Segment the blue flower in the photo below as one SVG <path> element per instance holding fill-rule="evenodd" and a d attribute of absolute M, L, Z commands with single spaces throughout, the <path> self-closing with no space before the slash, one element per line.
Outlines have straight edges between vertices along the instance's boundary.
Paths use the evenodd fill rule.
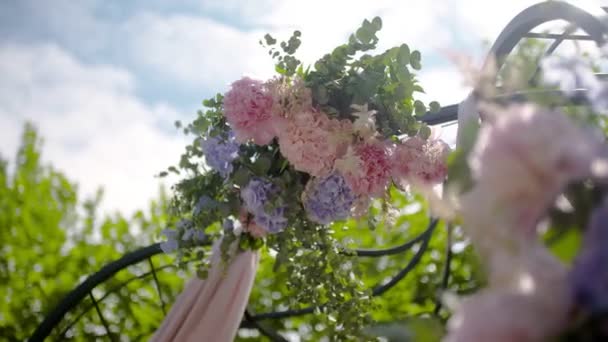
<path fill-rule="evenodd" d="M 225 234 L 226 234 L 230 233 L 234 231 L 234 222 L 230 219 L 225 219 L 222 224 L 222 227 Z"/>
<path fill-rule="evenodd" d="M 305 193 L 303 203 L 310 220 L 322 224 L 328 224 L 334 221 L 348 218 L 356 198 L 351 188 L 349 187 L 344 178 L 340 173 L 334 172 L 326 177 L 313 181 L 308 187 Z"/>
<path fill-rule="evenodd" d="M 238 157 L 239 145 L 236 141 L 233 132 L 230 131 L 227 139 L 224 139 L 220 136 L 208 137 L 205 139 L 201 140 L 200 145 L 205 158 L 206 164 L 211 168 L 219 173 L 222 177 L 226 178 L 232 173 L 233 169 L 232 162 Z"/>
<path fill-rule="evenodd" d="M 205 232 L 201 230 L 192 227 L 185 230 L 182 236 L 182 241 L 202 242 L 205 240 L 206 236 Z"/>
<path fill-rule="evenodd" d="M 574 291 L 574 297 L 578 304 L 592 313 L 608 313 L 608 250 L 606 247 L 608 244 L 608 200 L 605 200 L 601 207 L 594 210 L 588 227 L 585 235 L 581 251 L 575 262 L 572 270 L 570 274 L 572 286 Z"/>
<path fill-rule="evenodd" d="M 241 191 L 241 197 L 248 212 L 254 216 L 254 222 L 265 230 L 270 233 L 277 233 L 283 230 L 287 224 L 287 220 L 284 215 L 286 207 L 273 202 L 278 200 L 279 187 L 269 181 L 258 178 L 253 178 Z"/>
<path fill-rule="evenodd" d="M 166 229 L 161 232 L 167 239 L 168 240 L 160 243 L 160 247 L 164 253 L 168 254 L 173 252 L 177 250 L 179 246 L 177 239 L 177 231 L 175 230 L 170 229 Z"/>

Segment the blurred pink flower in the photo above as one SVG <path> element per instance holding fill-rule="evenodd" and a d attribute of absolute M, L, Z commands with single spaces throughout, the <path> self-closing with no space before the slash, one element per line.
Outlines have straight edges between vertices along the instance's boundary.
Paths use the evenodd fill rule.
<path fill-rule="evenodd" d="M 601 140 L 595 135 L 579 127 L 561 112 L 547 110 L 531 105 L 514 105 L 504 110 L 495 110 L 491 111 L 487 122 L 481 127 L 477 141 L 469 157 L 469 163 L 475 184 L 471 192 L 462 196 L 461 205 L 466 226 L 473 227 L 478 226 L 482 229 L 493 221 L 498 221 L 524 235 L 535 236 L 537 225 L 547 207 L 551 205 L 564 186 L 569 182 L 590 175 L 592 161 L 596 159 L 602 145 Z"/>
<path fill-rule="evenodd" d="M 391 164 L 389 146 L 377 140 L 369 140 L 369 141 L 355 145 L 343 158 L 336 163 L 336 168 L 341 171 L 347 181 L 355 193 L 362 196 L 379 197 L 383 196 L 390 180 L 391 168 Z"/>
<path fill-rule="evenodd" d="M 535 242 L 522 247 L 519 251 L 511 250 L 512 253 L 505 253 L 506 249 L 500 249 L 494 256 L 491 266 L 488 270 L 490 279 L 489 287 L 464 299 L 456 308 L 448 323 L 448 333 L 444 342 L 506 341 L 545 341 L 559 334 L 567 321 L 572 302 L 570 287 L 566 280 L 567 269 L 557 260 L 539 243 Z"/>
<path fill-rule="evenodd" d="M 279 140 L 280 150 L 284 157 L 293 165 L 296 170 L 308 173 L 314 177 L 326 175 L 333 169 L 335 160 L 343 154 L 348 143 L 347 137 L 351 134 L 345 130 L 349 127 L 336 120 L 331 120 L 323 113 L 310 110 L 305 112 L 295 113 L 286 118 L 276 118 L 275 125 Z"/>
<path fill-rule="evenodd" d="M 408 139 L 404 142 L 396 146 L 392 161 L 392 176 L 396 183 L 400 184 L 409 181 L 426 184 L 437 184 L 443 182 L 447 175 L 447 160 L 450 150 L 449 146 L 441 140 L 437 139 L 433 139 L 425 140 L 416 136 Z"/>
<path fill-rule="evenodd" d="M 532 296 L 509 292 L 495 292 L 486 290 L 468 298 L 464 299 L 460 306 L 450 319 L 448 323 L 448 333 L 443 342 L 544 342 L 557 335 L 566 321 L 567 313 L 563 310 L 556 311 L 554 305 L 549 302 L 541 301 Z"/>
<path fill-rule="evenodd" d="M 224 114 L 228 122 L 232 127 L 238 142 L 243 143 L 251 139 L 255 144 L 262 145 L 269 144 L 276 135 L 272 120 L 271 110 L 273 103 L 273 99 L 261 81 L 255 80 L 245 77 L 231 84 L 231 89 L 225 94 L 224 101 Z"/>

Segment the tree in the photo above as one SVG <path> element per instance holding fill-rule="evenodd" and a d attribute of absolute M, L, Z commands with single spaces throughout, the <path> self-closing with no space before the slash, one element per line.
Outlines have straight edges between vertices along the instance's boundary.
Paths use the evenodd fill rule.
<path fill-rule="evenodd" d="M 0 336 L 9 341 L 22 341 L 27 339 L 49 311 L 70 291 L 89 275 L 99 270 L 103 265 L 120 257 L 124 253 L 149 244 L 160 229 L 169 224 L 166 212 L 167 196 L 162 190 L 158 200 L 152 202 L 146 211 L 138 211 L 129 219 L 118 213 L 101 218 L 97 212 L 103 195 L 101 189 L 94 198 L 82 200 L 78 197 L 77 185 L 52 167 L 41 163 L 41 141 L 33 125 L 26 124 L 13 169 L 6 160 L 0 161 L 0 264 L 0 319 Z M 101 305 L 113 331 L 131 340 L 138 340 L 153 331 L 162 319 L 158 295 L 152 282 L 143 279 L 132 281 L 129 285 L 105 299 Z M 104 331 L 93 312 L 84 316 L 68 333 L 76 340 L 90 341 Z M 120 272 L 94 292 L 97 297 L 134 275 L 141 274 L 148 265 L 139 265 Z M 164 293 L 170 301 L 181 288 L 183 280 L 174 272 L 162 272 Z M 66 323 L 78 313 L 76 309 L 61 324 Z M 80 310 L 91 302 L 87 299 L 78 306 Z M 169 260 L 165 257 L 154 262 Z"/>

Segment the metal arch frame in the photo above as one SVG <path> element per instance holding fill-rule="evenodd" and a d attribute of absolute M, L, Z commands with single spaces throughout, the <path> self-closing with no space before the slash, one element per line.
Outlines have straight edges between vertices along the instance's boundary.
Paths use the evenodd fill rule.
<path fill-rule="evenodd" d="M 607 28 L 602 22 L 592 15 L 577 7 L 564 2 L 546 2 L 528 7 L 513 18 L 502 31 L 492 46 L 483 66 L 484 71 L 492 65 L 499 69 L 520 40 L 527 37 L 534 38 L 554 39 L 554 42 L 547 51 L 547 55 L 552 53 L 563 40 L 592 40 L 600 47 L 606 40 Z M 89 277 L 66 296 L 45 318 L 30 338 L 29 341 L 43 341 L 61 321 L 63 317 L 88 295 L 93 303 L 76 321 L 94 306 L 109 335 L 109 330 L 92 291 L 98 285 L 107 280 L 119 271 L 147 259 L 152 270 L 143 276 L 152 274 L 161 298 L 161 304 L 164 312 L 164 304 L 154 266 L 150 258 L 162 252 L 158 243 L 125 255 L 121 258 L 104 266 L 101 270 Z M 385 284 L 379 284 L 372 289 L 373 296 L 380 295 L 395 285 L 417 265 L 427 247 L 438 220 L 432 220 L 428 228 L 416 238 L 399 246 L 382 250 L 356 250 L 355 255 L 362 257 L 375 257 L 405 252 L 415 245 L 421 243 L 420 247 L 407 265 Z M 277 319 L 312 313 L 315 307 L 308 307 L 303 309 L 257 314 L 245 311 L 243 325 L 255 328 L 274 341 L 285 341 L 279 334 L 261 325 L 259 321 L 267 319 Z M 560 35 L 529 32 L 540 24 L 559 19 L 565 20 L 586 32 L 588 36 L 570 34 L 569 30 Z M 427 113 L 420 120 L 430 124 L 439 124 L 457 120 L 458 104 L 443 107 L 438 113 Z M 447 287 L 449 276 L 449 268 L 450 258 L 447 258 L 442 278 L 442 286 Z M 508 95 L 502 100 L 525 100 L 526 93 Z M 98 300 L 101 301 L 111 292 L 117 289 L 112 289 Z M 448 239 L 447 251 L 449 252 L 450 239 Z M 435 311 L 440 310 L 438 304 Z"/>
<path fill-rule="evenodd" d="M 606 26 L 597 18 L 589 13 L 575 6 L 565 2 L 557 1 L 550 1 L 533 5 L 524 10 L 514 17 L 501 32 L 490 49 L 487 59 L 484 63 L 483 70 L 487 70 L 495 60 L 497 69 L 503 65 L 506 57 L 514 49 L 518 42 L 528 34 L 533 29 L 542 24 L 556 20 L 564 20 L 572 24 L 586 32 L 589 36 L 576 37 L 576 36 L 570 38 L 581 39 L 581 38 L 594 40 L 598 46 L 606 42 Z M 565 40 L 566 35 L 550 36 L 550 38 Z M 543 36 L 535 33 L 534 37 L 541 37 Z"/>
<path fill-rule="evenodd" d="M 106 265 L 102 269 L 90 276 L 73 290 L 49 313 L 31 336 L 29 341 L 41 341 L 50 336 L 53 330 L 68 312 L 73 309 L 88 295 L 93 303 L 87 307 L 65 328 L 58 334 L 62 337 L 80 318 L 94 308 L 106 330 L 107 334 L 110 335 L 109 327 L 98 304 L 108 296 L 134 280 L 153 275 L 161 301 L 161 309 L 165 310 L 158 280 L 156 276 L 156 271 L 173 266 L 171 265 L 155 268 L 151 260 L 152 256 L 163 253 L 159 243 L 126 254 L 117 260 Z M 406 266 L 398 272 L 386 283 L 378 284 L 372 288 L 372 296 L 379 296 L 393 287 L 411 271 L 419 262 L 427 248 L 431 237 L 439 222 L 437 219 L 431 219 L 426 230 L 412 239 L 400 245 L 384 249 L 358 249 L 351 251 L 343 251 L 343 253 L 359 257 L 378 257 L 398 254 L 406 252 L 419 243 L 420 246 Z M 259 321 L 270 319 L 279 319 L 308 314 L 313 312 L 317 308 L 312 306 L 307 308 L 265 313 L 254 315 L 247 310 L 241 327 L 255 328 L 274 341 L 282 341 L 280 335 L 272 330 L 262 325 Z M 97 300 L 92 292 L 95 287 L 110 278 L 119 271 L 129 266 L 145 261 L 147 259 L 151 267 L 151 271 L 129 279 L 109 290 Z M 202 245 L 209 245 L 208 242 Z"/>
<path fill-rule="evenodd" d="M 501 69 L 506 58 L 523 38 L 549 39 L 554 41 L 546 52 L 546 56 L 552 53 L 563 41 L 593 41 L 599 46 L 605 43 L 608 32 L 608 27 L 596 17 L 577 7 L 568 3 L 560 1 L 544 2 L 528 7 L 514 17 L 501 32 L 490 49 L 482 67 L 484 71 L 491 72 L 491 68 Z M 569 29 L 560 34 L 530 32 L 535 28 L 544 23 L 560 19 L 568 22 L 574 27 L 580 28 L 588 35 L 576 35 L 570 34 Z M 428 113 L 421 117 L 421 121 L 431 125 L 444 123 L 457 120 L 458 104 L 452 104 L 441 108 L 438 113 Z M 522 93 L 516 96 L 521 100 Z"/>

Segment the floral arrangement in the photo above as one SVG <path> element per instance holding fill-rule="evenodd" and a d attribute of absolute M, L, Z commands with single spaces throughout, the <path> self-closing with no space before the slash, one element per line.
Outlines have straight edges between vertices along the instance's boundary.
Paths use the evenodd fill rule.
<path fill-rule="evenodd" d="M 440 106 L 434 101 L 427 106 L 412 95 L 423 90 L 416 80 L 414 71 L 420 69 L 420 53 L 403 44 L 376 55 L 365 53 L 375 48 L 378 41 L 376 34 L 383 24 L 379 17 L 370 21 L 366 20 L 346 44 L 339 46 L 307 69 L 293 56 L 300 44 L 300 32 L 296 31 L 290 39 L 279 44 L 269 34 L 260 42 L 275 60 L 278 76 L 266 81 L 244 77 L 232 83 L 228 91 L 202 103 L 208 110 L 198 112 L 197 118 L 183 129 L 194 136 L 192 144 L 187 146 L 178 167 L 170 167 L 161 177 L 171 172 L 188 175 L 175 186 L 174 210 L 182 219 L 175 227 L 164 232 L 167 239 L 161 246 L 167 252 L 176 252 L 179 260 L 184 260 L 195 255 L 199 275 L 204 277 L 208 266 L 200 248 L 200 242 L 221 237 L 224 260 L 230 261 L 230 246 L 236 243 L 242 249 L 256 249 L 265 245 L 276 252 L 277 266 L 303 250 L 310 250 L 308 265 L 294 265 L 302 278 L 292 280 L 304 289 L 326 285 L 328 292 L 345 293 L 354 300 L 347 302 L 318 290 L 305 300 L 321 306 L 327 314 L 336 315 L 343 335 L 354 334 L 366 319 L 365 308 L 369 303 L 369 294 L 352 275 L 352 271 L 339 266 L 354 258 L 332 236 L 331 223 L 364 215 L 373 201 L 383 201 L 393 187 L 404 191 L 411 186 L 432 186 L 443 182 L 447 173 L 448 145 L 433 135 L 430 127 L 420 122 L 417 117 Z M 333 266 L 336 272 L 325 272 L 325 268 Z M 344 311 L 347 304 L 352 310 Z"/>
<path fill-rule="evenodd" d="M 204 278 L 208 265 L 200 243 L 221 237 L 222 258 L 229 263 L 233 245 L 243 250 L 265 247 L 272 250 L 276 268 L 288 267 L 290 278 L 287 285 L 295 289 L 294 301 L 318 305 L 337 341 L 357 337 L 370 319 L 366 313 L 373 303 L 353 268 L 343 266 L 357 261 L 333 235 L 332 225 L 337 221 L 366 216 L 374 202 L 384 205 L 391 192 L 419 190 L 432 197 L 437 215 L 463 230 L 478 255 L 485 275 L 485 285 L 464 299 L 444 293 L 444 303 L 450 313 L 445 341 L 494 341 L 597 340 L 607 337 L 608 287 L 608 253 L 601 247 L 608 238 L 608 201 L 605 196 L 608 171 L 607 121 L 597 113 L 605 113 L 608 88 L 595 77 L 590 66 L 580 59 L 546 58 L 543 63 L 544 88 L 561 90 L 560 101 L 567 104 L 575 89 L 586 88 L 589 106 L 554 107 L 555 94 L 516 104 L 495 101 L 495 84 L 476 84 L 481 123 L 474 121 L 459 127 L 465 138 L 454 152 L 417 118 L 440 107 L 435 101 L 426 105 L 413 97 L 422 90 L 413 72 L 420 69 L 420 53 L 403 44 L 376 55 L 367 53 L 376 48 L 381 19 L 366 20 L 349 40 L 307 68 L 294 55 L 301 42 L 299 32 L 280 44 L 268 34 L 261 43 L 275 60 L 277 76 L 265 82 L 245 77 L 232 83 L 228 91 L 202 103 L 207 109 L 183 129 L 194 137 L 177 166 L 164 171 L 187 175 L 176 185 L 173 206 L 177 215 L 183 218 L 174 228 L 164 232 L 168 240 L 161 245 L 166 252 L 176 252 L 179 260 L 194 259 L 200 276 Z M 550 243 L 566 240 L 568 253 L 559 253 Z M 442 197 L 428 190 L 444 182 Z M 477 82 L 487 82 L 485 75 L 473 75 Z"/>

